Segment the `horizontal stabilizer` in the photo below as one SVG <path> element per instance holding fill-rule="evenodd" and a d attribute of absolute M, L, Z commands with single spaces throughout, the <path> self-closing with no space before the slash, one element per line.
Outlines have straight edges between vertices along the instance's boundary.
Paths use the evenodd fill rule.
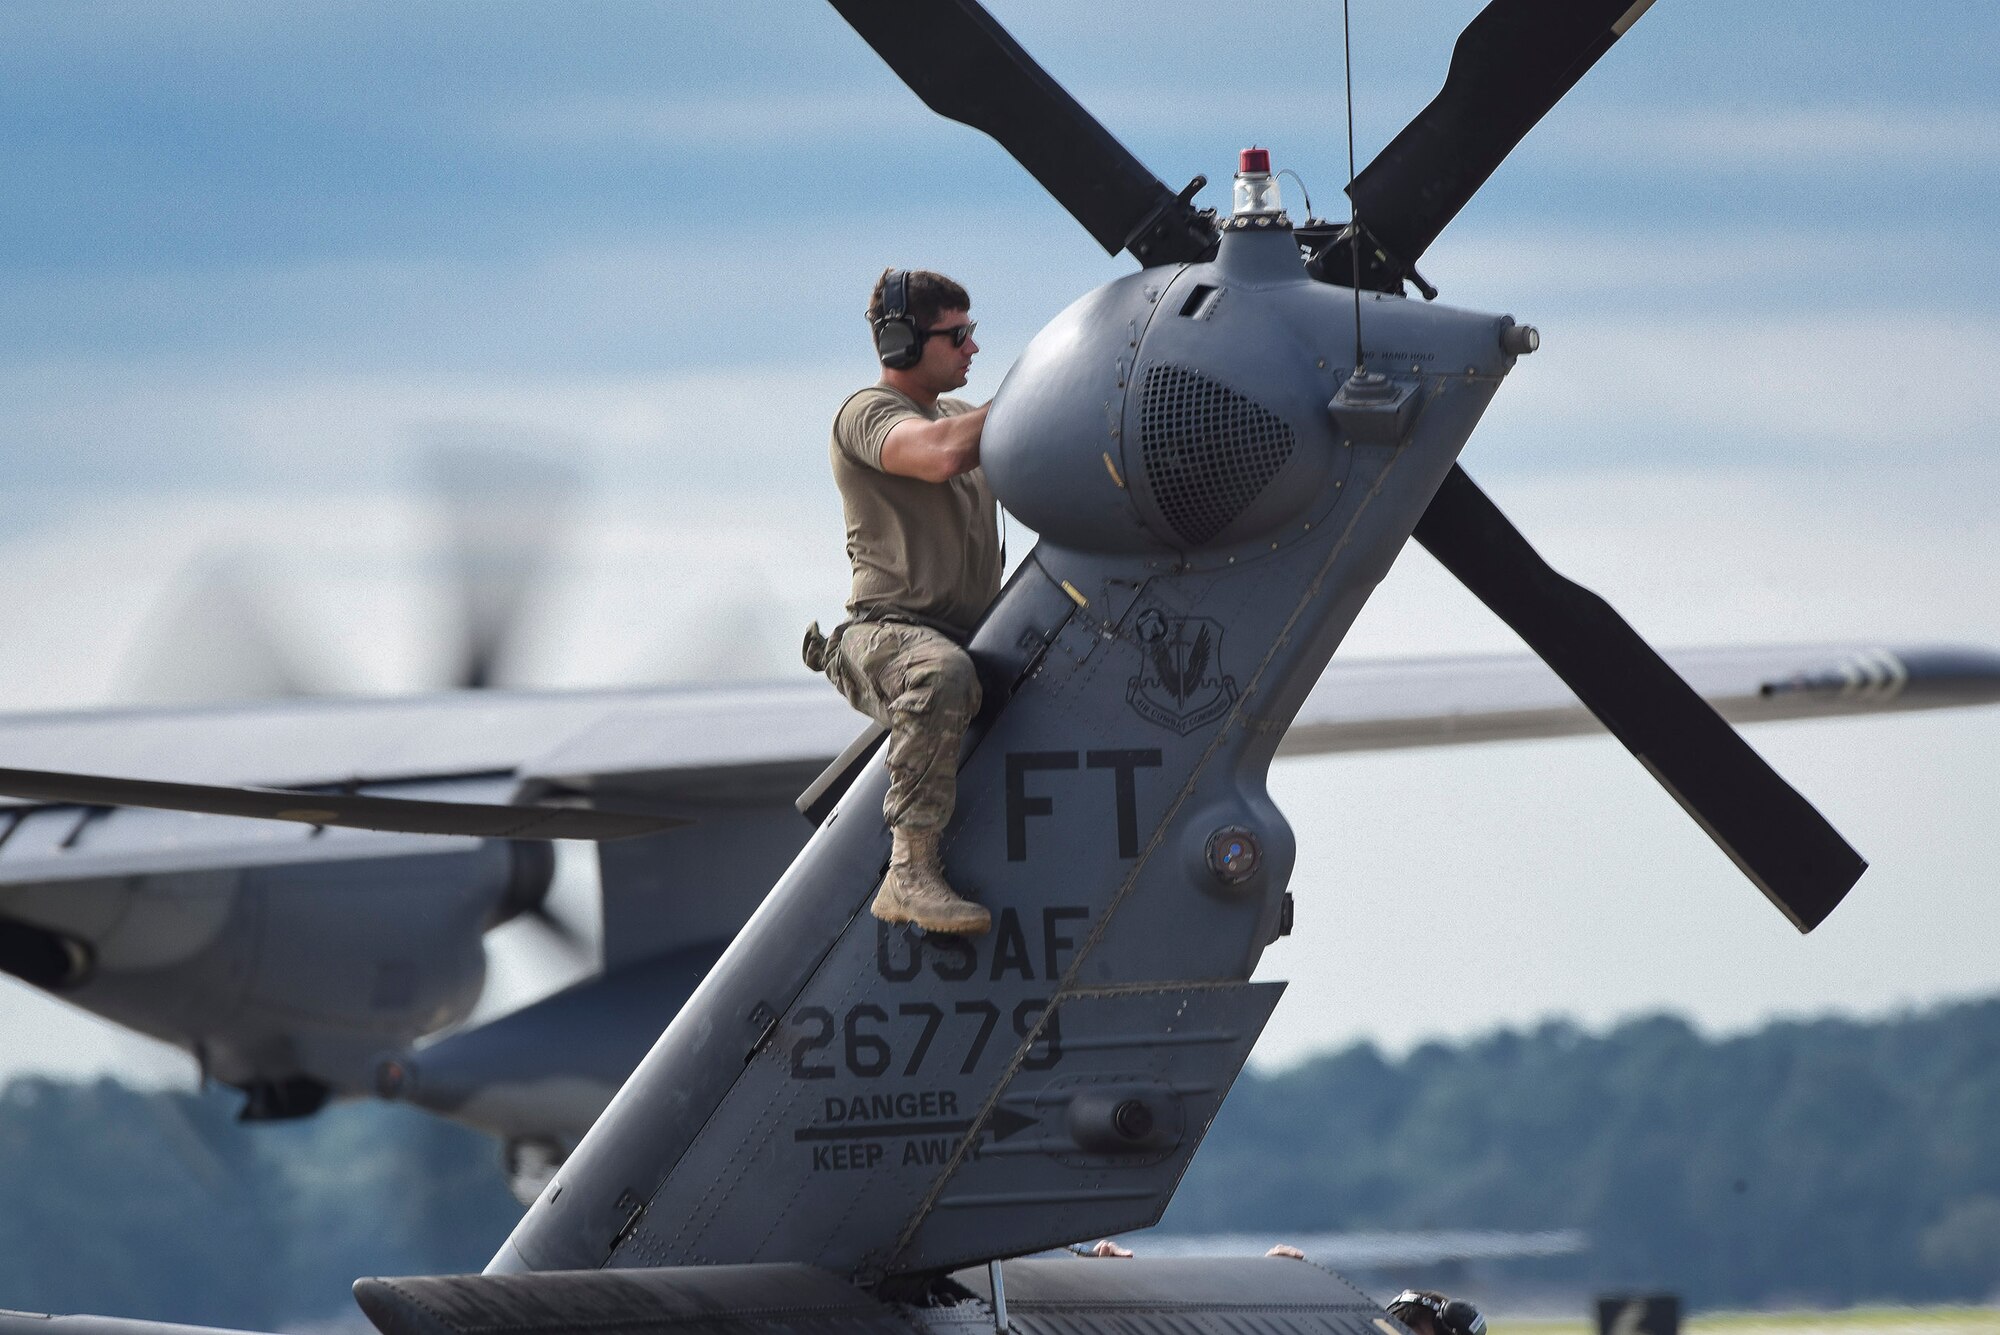
<path fill-rule="evenodd" d="M 383 1335 L 544 1335 L 581 1330 L 613 1330 L 628 1335 L 925 1335 L 996 1328 L 991 1280 L 985 1268 L 956 1272 L 926 1302 L 884 1302 L 821 1269 L 793 1264 L 747 1264 L 357 1281 L 356 1299 Z M 1380 1335 L 1382 1310 L 1337 1275 L 1300 1261 L 1262 1257 L 1084 1262 L 1069 1259 L 1008 1261 L 1000 1267 L 1010 1330 L 1070 1335 L 1180 1335 L 1194 1326 L 1246 1335 Z"/>
<path fill-rule="evenodd" d="M 675 817 L 618 813 L 580 808 L 434 801 L 355 794 L 202 785 L 18 769 L 0 769 L 0 794 L 37 802 L 94 807 L 140 807 L 412 834 L 455 835 L 488 838 L 611 840 L 649 834 L 689 822 Z"/>
<path fill-rule="evenodd" d="M 356 1301 L 383 1335 L 468 1335 L 506 1330 L 516 1335 L 597 1330 L 633 1335 L 655 1332 L 694 1335 L 908 1335 L 908 1329 L 889 1308 L 827 1271 L 798 1264 L 752 1264 L 658 1269 L 614 1270 L 356 1280 Z"/>

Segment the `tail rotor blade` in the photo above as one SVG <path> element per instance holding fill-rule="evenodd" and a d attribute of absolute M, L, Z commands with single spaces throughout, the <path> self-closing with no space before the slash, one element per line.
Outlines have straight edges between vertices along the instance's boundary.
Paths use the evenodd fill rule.
<path fill-rule="evenodd" d="M 1033 60 L 976 0 L 830 0 L 836 10 L 934 112 L 987 133 L 1009 151 L 1111 254 L 1128 248 L 1143 265 L 1183 262 L 1198 257 L 1214 242 L 1213 226 L 1188 203 L 1156 178 Z"/>
<path fill-rule="evenodd" d="M 1653 0 L 1492 0 L 1460 35 L 1442 91 L 1356 178 L 1349 190 L 1357 218 L 1385 255 L 1392 272 L 1406 273 L 1514 147 L 1650 6 Z"/>
<path fill-rule="evenodd" d="M 1865 862 L 1802 795 L 1792 788 L 1599 597 L 1555 572 L 1466 474 L 1455 466 L 1415 530 L 1415 536 L 1442 564 L 1537 652 L 1599 719 L 1654 775 L 1739 867 L 1802 932 L 1810 931 L 1834 909 L 1866 868 Z"/>

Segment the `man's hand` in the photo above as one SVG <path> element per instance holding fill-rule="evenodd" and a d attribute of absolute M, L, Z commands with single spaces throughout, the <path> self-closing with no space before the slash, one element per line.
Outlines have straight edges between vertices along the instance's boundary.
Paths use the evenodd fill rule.
<path fill-rule="evenodd" d="M 1307 1259 L 1304 1253 L 1299 1249 L 1287 1244 L 1279 1244 L 1272 1247 L 1267 1253 L 1267 1257 L 1293 1259 L 1303 1261 Z"/>
<path fill-rule="evenodd" d="M 1133 1251 L 1120 1245 L 1110 1238 L 1098 1240 L 1088 1251 L 1088 1255 L 1099 1258 L 1130 1258 L 1134 1256 Z"/>
<path fill-rule="evenodd" d="M 979 465 L 979 444 L 988 409 L 985 405 L 970 412 L 931 421 L 913 417 L 897 423 L 884 438 L 881 459 L 883 472 L 940 484 Z"/>

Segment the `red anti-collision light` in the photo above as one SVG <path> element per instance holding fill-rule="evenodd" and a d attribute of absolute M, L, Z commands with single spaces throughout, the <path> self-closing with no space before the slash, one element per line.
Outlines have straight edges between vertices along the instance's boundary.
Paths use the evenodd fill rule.
<path fill-rule="evenodd" d="M 1239 173 L 1258 173 L 1269 174 L 1270 170 L 1269 150 L 1253 147 L 1241 150 L 1239 157 Z"/>

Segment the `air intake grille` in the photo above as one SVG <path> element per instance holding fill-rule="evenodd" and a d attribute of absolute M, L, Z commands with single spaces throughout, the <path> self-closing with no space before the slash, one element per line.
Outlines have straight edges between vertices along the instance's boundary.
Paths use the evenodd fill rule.
<path fill-rule="evenodd" d="M 1143 466 L 1161 513 L 1184 543 L 1195 547 L 1210 541 L 1240 515 L 1281 470 L 1294 449 L 1294 434 L 1284 420 L 1250 399 L 1190 369 L 1157 364 L 1146 371 L 1141 387 L 1140 432 Z"/>

